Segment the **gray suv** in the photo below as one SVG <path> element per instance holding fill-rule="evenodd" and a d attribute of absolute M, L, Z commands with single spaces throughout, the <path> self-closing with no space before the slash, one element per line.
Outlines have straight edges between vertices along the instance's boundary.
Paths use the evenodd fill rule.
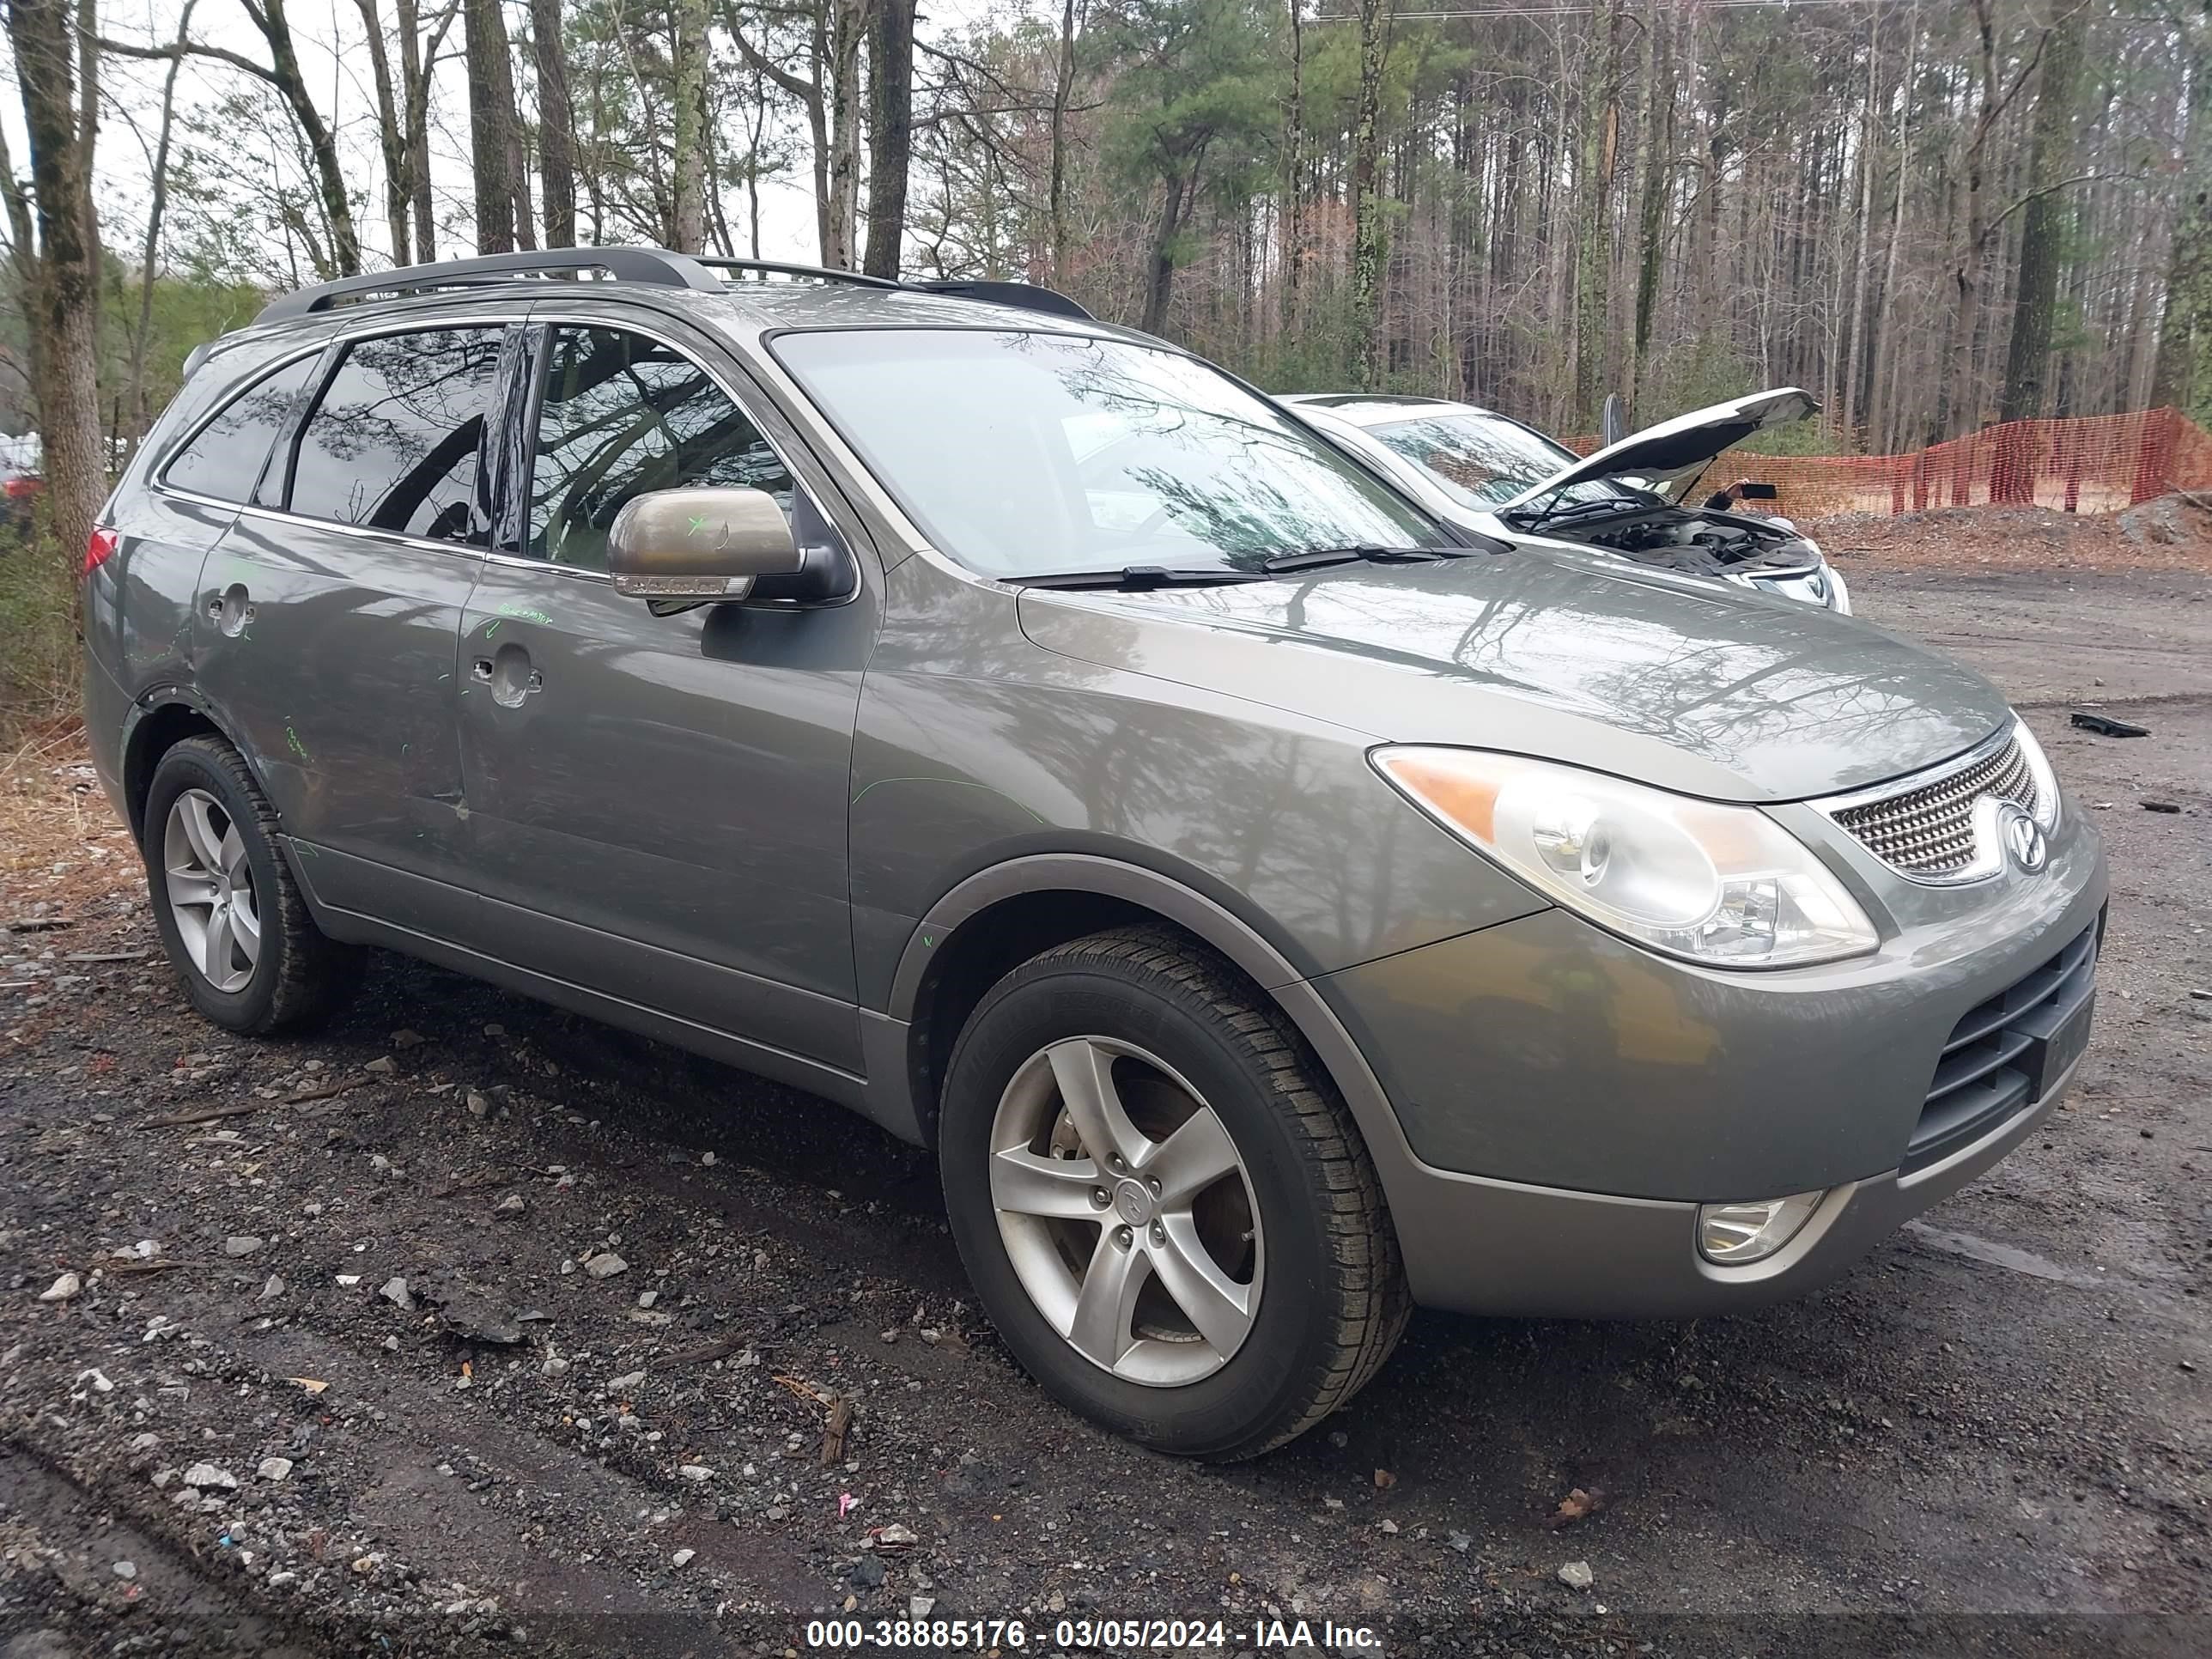
<path fill-rule="evenodd" d="M 1020 285 L 911 286 L 628 249 L 459 261 L 304 290 L 206 351 L 114 494 L 86 558 L 86 708 L 100 774 L 143 848 L 160 933 L 195 1006 L 235 1032 L 292 1026 L 332 1006 L 362 945 L 396 949 L 799 1085 L 937 1152 L 951 1226 L 982 1302 L 1021 1364 L 1073 1407 L 1151 1446 L 1222 1459 L 1255 1455 L 1319 1422 L 1376 1374 L 1414 1304 L 1494 1314 L 1688 1316 L 1745 1309 L 1820 1285 L 2010 1150 L 2052 1110 L 2087 1042 L 2106 882 L 2097 838 L 2001 695 L 1968 671 L 1820 609 L 1472 536 L 1433 517 L 1249 387 L 1188 355 Z"/>

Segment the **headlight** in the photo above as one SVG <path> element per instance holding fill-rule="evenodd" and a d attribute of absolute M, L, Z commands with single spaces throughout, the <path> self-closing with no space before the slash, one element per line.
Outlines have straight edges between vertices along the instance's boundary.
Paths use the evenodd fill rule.
<path fill-rule="evenodd" d="M 1852 605 L 1848 586 L 1842 574 L 1832 563 L 1825 568 L 1825 578 L 1828 598 L 1828 608 L 1839 614 L 1848 616 L 1852 614 Z"/>
<path fill-rule="evenodd" d="M 1879 942 L 1875 928 L 1854 898 L 1805 846 L 1755 808 L 1702 801 L 1571 767 L 1501 754 L 1445 748 L 1386 745 L 1370 755 L 1380 773 L 1437 821 L 1561 904 L 1601 927 L 1663 953 L 1721 968 L 1775 968 L 1829 961 L 1871 952 Z"/>
<path fill-rule="evenodd" d="M 2061 812 L 2061 794 L 2055 775 L 2040 744 L 2025 721 L 2015 718 L 2013 732 L 2033 782 L 2036 797 L 2033 817 L 2047 833 L 2057 828 Z"/>

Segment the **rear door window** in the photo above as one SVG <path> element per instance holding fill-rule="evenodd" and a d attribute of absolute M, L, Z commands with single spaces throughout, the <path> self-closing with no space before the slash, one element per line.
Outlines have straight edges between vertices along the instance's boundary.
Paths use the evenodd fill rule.
<path fill-rule="evenodd" d="M 478 545 L 488 544 L 489 517 L 478 485 L 487 424 L 494 398 L 502 328 L 495 325 L 380 336 L 349 344 L 301 434 L 288 502 L 290 511 L 313 518 L 439 541 Z"/>
<path fill-rule="evenodd" d="M 234 396 L 169 463 L 161 478 L 165 487 L 228 502 L 246 502 L 260 475 L 274 441 L 287 427 L 297 400 L 307 386 L 319 358 L 312 354 L 268 372 Z"/>
<path fill-rule="evenodd" d="M 616 515 L 629 500 L 647 491 L 691 486 L 743 486 L 766 490 L 790 514 L 794 484 L 783 463 L 754 423 L 702 368 L 659 341 L 619 330 L 562 325 L 551 332 L 529 495 L 526 552 L 562 566 L 594 570 L 607 568 L 607 537 Z"/>

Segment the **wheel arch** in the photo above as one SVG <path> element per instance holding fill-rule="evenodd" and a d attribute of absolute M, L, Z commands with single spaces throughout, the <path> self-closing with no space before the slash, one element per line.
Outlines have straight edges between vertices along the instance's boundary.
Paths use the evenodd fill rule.
<path fill-rule="evenodd" d="M 134 837 L 143 840 L 144 810 L 153 778 L 163 755 L 179 743 L 199 735 L 215 736 L 237 750 L 238 746 L 204 700 L 182 687 L 167 687 L 145 693 L 133 704 L 125 726 L 122 746 L 121 787 L 130 829 Z"/>
<path fill-rule="evenodd" d="M 906 1026 L 907 1085 L 925 1142 L 934 1144 L 941 1082 L 952 1046 L 975 1006 L 1004 973 L 1044 949 L 1109 927 L 1133 923 L 1165 924 L 1223 956 L 1292 1022 L 1350 1108 L 1388 1188 L 1391 1167 L 1409 1153 L 1395 1114 L 1358 1048 L 1310 979 L 1251 922 L 1215 899 L 1159 871 L 1092 854 L 1025 855 L 969 876 L 939 899 L 910 937 L 893 976 L 888 1012 Z"/>

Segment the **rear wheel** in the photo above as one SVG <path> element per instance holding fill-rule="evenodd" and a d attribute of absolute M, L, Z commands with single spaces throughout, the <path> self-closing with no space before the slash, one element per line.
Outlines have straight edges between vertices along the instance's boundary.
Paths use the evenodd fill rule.
<path fill-rule="evenodd" d="M 305 1024 L 329 1012 L 355 980 L 356 954 L 321 934 L 275 843 L 276 818 L 238 753 L 217 738 L 202 736 L 179 743 L 162 755 L 149 788 L 142 831 L 152 904 L 163 945 L 196 1009 L 212 1022 L 241 1034 L 258 1035 Z"/>
<path fill-rule="evenodd" d="M 1402 1328 L 1408 1305 L 1394 1233 L 1366 1151 L 1334 1091 L 1278 1010 L 1210 952 L 1164 927 L 1106 932 L 1041 954 L 993 988 L 963 1031 L 947 1070 L 939 1157 L 953 1230 L 983 1303 L 1018 1358 L 1053 1394 L 1117 1432 L 1163 1449 L 1225 1460 L 1256 1455 L 1297 1436 L 1352 1396 L 1379 1368 Z"/>

